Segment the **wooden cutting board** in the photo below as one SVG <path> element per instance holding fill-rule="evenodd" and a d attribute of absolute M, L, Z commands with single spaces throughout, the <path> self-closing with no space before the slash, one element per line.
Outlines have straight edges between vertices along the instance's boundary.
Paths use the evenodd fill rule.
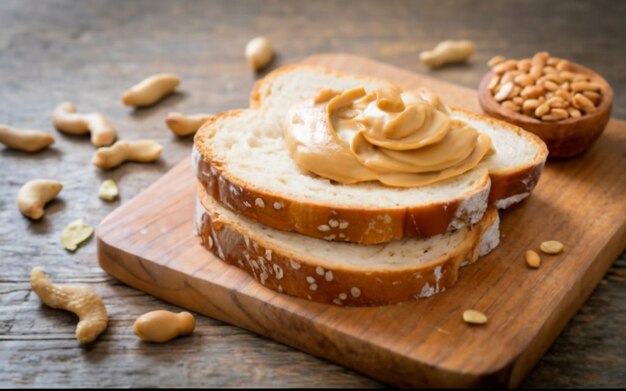
<path fill-rule="evenodd" d="M 104 270 L 125 283 L 177 305 L 244 328 L 348 367 L 390 384 L 400 386 L 517 386 L 551 344 L 626 245 L 626 122 L 612 120 L 603 135 L 588 153 L 576 160 L 548 163 L 531 199 L 502 213 L 501 244 L 496 250 L 472 266 L 462 269 L 459 281 L 452 289 L 434 297 L 410 303 L 376 308 L 341 308 L 289 297 L 266 289 L 240 270 L 224 264 L 204 249 L 191 231 L 196 181 L 192 173 L 190 159 L 186 159 L 134 199 L 120 207 L 103 220 L 97 231 L 99 261 Z M 344 54 L 328 54 L 310 57 L 305 62 L 389 79 L 406 88 L 425 86 L 442 96 L 448 104 L 480 111 L 474 91 L 363 58 Z M 555 256 L 544 256 L 542 267 L 530 270 L 524 263 L 524 253 L 551 238 L 565 243 L 565 253 Z M 462 312 L 470 307 L 488 314 L 489 322 L 484 326 L 469 326 L 462 321 Z"/>

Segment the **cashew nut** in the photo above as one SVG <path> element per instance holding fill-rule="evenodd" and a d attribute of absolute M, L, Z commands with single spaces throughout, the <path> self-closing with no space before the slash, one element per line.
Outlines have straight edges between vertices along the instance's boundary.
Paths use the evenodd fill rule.
<path fill-rule="evenodd" d="M 59 194 L 62 189 L 62 183 L 54 180 L 36 179 L 28 182 L 21 187 L 17 196 L 17 205 L 22 214 L 32 219 L 37 220 L 44 216 L 44 205 L 55 198 Z"/>
<path fill-rule="evenodd" d="M 79 135 L 91 133 L 91 141 L 94 146 L 99 147 L 109 145 L 115 141 L 117 133 L 115 129 L 102 114 L 98 113 L 81 114 L 76 112 L 75 106 L 69 102 L 65 102 L 57 106 L 53 114 L 53 122 L 56 128 L 65 133 Z"/>
<path fill-rule="evenodd" d="M 174 112 L 167 114 L 166 123 L 170 130 L 177 136 L 181 137 L 191 135 L 197 132 L 197 130 L 212 116 L 209 114 L 196 114 L 187 116 L 183 114 Z"/>
<path fill-rule="evenodd" d="M 180 336 L 191 334 L 195 327 L 195 318 L 188 312 L 176 313 L 164 310 L 157 310 L 141 315 L 135 322 L 133 328 L 134 333 L 143 341 L 158 342 L 166 342 Z"/>
<path fill-rule="evenodd" d="M 45 148 L 56 141 L 51 134 L 35 130 L 19 130 L 7 125 L 0 124 L 0 143 L 11 149 L 15 149 L 27 152 L 36 152 Z"/>
<path fill-rule="evenodd" d="M 273 55 L 273 50 L 270 41 L 266 37 L 260 36 L 254 38 L 247 43 L 245 50 L 246 59 L 250 67 L 255 71 L 257 71 L 263 68 L 270 63 Z"/>
<path fill-rule="evenodd" d="M 107 169 L 115 167 L 127 161 L 144 162 L 151 162 L 158 159 L 164 147 L 152 140 L 121 140 L 109 147 L 104 147 L 97 149 L 93 158 L 92 163 L 102 169 Z"/>
<path fill-rule="evenodd" d="M 430 68 L 437 68 L 450 63 L 463 62 L 469 59 L 473 54 L 475 50 L 475 46 L 472 42 L 467 40 L 459 41 L 452 41 L 448 40 L 439 43 L 433 50 L 429 51 L 420 52 L 420 58 L 423 63 Z"/>
<path fill-rule="evenodd" d="M 123 93 L 122 100 L 123 103 L 128 106 L 148 106 L 155 103 L 165 96 L 173 92 L 180 83 L 180 77 L 174 74 L 164 73 L 150 76 Z"/>
<path fill-rule="evenodd" d="M 105 307 L 100 297 L 89 288 L 59 285 L 53 284 L 48 278 L 44 271 L 39 266 L 32 269 L 30 277 L 31 285 L 33 290 L 44 304 L 52 308 L 65 310 L 75 313 L 79 318 L 79 322 L 77 325 L 75 334 L 77 339 L 80 343 L 88 343 L 94 340 L 107 328 L 108 320 L 108 315 Z"/>

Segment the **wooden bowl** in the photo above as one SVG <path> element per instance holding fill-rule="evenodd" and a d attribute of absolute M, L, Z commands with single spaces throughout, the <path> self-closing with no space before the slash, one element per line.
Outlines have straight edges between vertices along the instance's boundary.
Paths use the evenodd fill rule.
<path fill-rule="evenodd" d="M 602 99 L 596 111 L 590 114 L 585 114 L 578 119 L 570 118 L 555 122 L 545 122 L 504 108 L 495 100 L 487 87 L 494 73 L 488 72 L 481 81 L 478 92 L 479 103 L 484 112 L 493 117 L 509 122 L 537 135 L 545 142 L 548 148 L 550 158 L 565 158 L 577 156 L 589 148 L 604 130 L 610 117 L 613 100 L 613 92 L 609 84 L 603 77 L 589 69 L 577 64 L 571 64 L 571 71 L 589 76 L 592 81 L 600 84 Z"/>

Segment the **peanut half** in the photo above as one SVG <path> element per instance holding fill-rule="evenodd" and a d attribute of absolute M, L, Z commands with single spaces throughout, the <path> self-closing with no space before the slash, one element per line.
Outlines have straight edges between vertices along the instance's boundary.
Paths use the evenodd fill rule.
<path fill-rule="evenodd" d="M 434 49 L 429 51 L 424 51 L 420 53 L 420 59 L 428 68 L 437 68 L 447 64 L 463 62 L 467 61 L 475 52 L 475 45 L 470 41 L 466 40 L 458 41 L 447 40 L 438 43 Z"/>
<path fill-rule="evenodd" d="M 546 241 L 541 243 L 540 247 L 541 251 L 547 254 L 551 255 L 555 255 L 560 253 L 564 250 L 564 246 L 561 242 L 552 240 L 550 241 Z"/>
<path fill-rule="evenodd" d="M 481 325 L 486 324 L 488 320 L 487 316 L 483 313 L 479 311 L 471 309 L 463 312 L 463 320 L 467 323 L 477 325 Z"/>
<path fill-rule="evenodd" d="M 525 258 L 526 264 L 530 267 L 535 269 L 539 267 L 541 263 L 541 259 L 539 254 L 536 252 L 532 250 L 528 250 L 525 254 Z"/>
<path fill-rule="evenodd" d="M 54 136 L 48 133 L 36 130 L 19 130 L 11 126 L 0 124 L 0 143 L 5 145 L 6 147 L 27 152 L 37 152 L 47 147 L 55 142 Z"/>
<path fill-rule="evenodd" d="M 255 72 L 265 67 L 271 62 L 273 55 L 273 49 L 270 40 L 262 35 L 254 38 L 248 42 L 245 48 L 245 56 L 248 64 Z"/>
<path fill-rule="evenodd" d="M 133 331 L 141 340 L 160 343 L 169 341 L 177 337 L 191 334 L 195 327 L 195 318 L 188 312 L 175 313 L 164 310 L 158 310 L 144 314 L 137 319 L 133 326 Z"/>
<path fill-rule="evenodd" d="M 183 137 L 195 134 L 206 121 L 211 118 L 211 114 L 203 114 L 187 115 L 172 112 L 167 115 L 166 122 L 169 129 L 178 137 Z"/>
<path fill-rule="evenodd" d="M 137 107 L 144 106 L 149 106 L 154 104 L 167 95 L 173 92 L 180 85 L 180 77 L 177 75 L 169 73 L 162 73 L 150 76 L 123 93 L 122 97 L 122 101 L 125 105 Z"/>

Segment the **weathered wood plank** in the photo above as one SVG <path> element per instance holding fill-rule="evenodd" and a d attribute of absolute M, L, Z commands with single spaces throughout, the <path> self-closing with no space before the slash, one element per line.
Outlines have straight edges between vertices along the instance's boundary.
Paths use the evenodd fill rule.
<path fill-rule="evenodd" d="M 72 255 L 58 246 L 58 235 L 67 222 L 82 216 L 94 225 L 116 207 L 138 194 L 188 153 L 192 141 L 174 139 L 162 124 L 167 111 L 214 112 L 247 105 L 247 95 L 255 79 L 243 61 L 243 47 L 248 39 L 260 33 L 268 34 L 280 54 L 274 66 L 297 61 L 313 53 L 332 51 L 352 52 L 473 88 L 487 69 L 485 62 L 495 53 L 518 57 L 543 49 L 589 66 L 605 76 L 615 90 L 614 116 L 626 119 L 626 81 L 623 77 L 626 3 L 615 1 L 578 1 L 524 2 L 420 1 L 351 2 L 349 11 L 344 2 L 267 2 L 136 1 L 131 2 L 7 0 L 0 3 L 0 122 L 54 132 L 57 142 L 52 148 L 34 156 L 0 149 L 0 233 L 0 385 L 47 386 L 53 384 L 117 386 L 178 385 L 289 385 L 368 386 L 376 383 L 334 365 L 201 316 L 193 345 L 184 339 L 175 342 L 185 353 L 170 354 L 171 345 L 149 346 L 146 353 L 130 333 L 131 318 L 164 303 L 114 282 L 96 265 L 94 240 Z M 626 386 L 624 356 L 626 313 L 624 296 L 625 261 L 616 261 L 608 275 L 527 380 L 525 386 Z M 130 164 L 103 174 L 89 164 L 93 150 L 87 138 L 63 136 L 51 128 L 50 111 L 62 100 L 73 100 L 81 111 L 101 111 L 109 117 L 124 138 L 155 138 L 167 147 L 159 165 Z M 40 308 L 38 299 L 28 291 L 27 275 L 32 266 L 43 265 L 60 281 L 86 283 L 104 295 L 114 319 L 102 342 L 89 349 L 78 348 L 73 338 L 73 316 Z M 151 72 L 178 71 L 183 77 L 182 92 L 149 109 L 132 111 L 118 103 L 122 91 Z M 59 178 L 66 184 L 60 199 L 49 206 L 45 220 L 33 224 L 22 217 L 13 206 L 17 191 L 24 180 L 38 176 Z M 418 51 L 434 46 L 439 40 L 456 37 L 474 39 L 479 47 L 475 59 L 467 66 L 456 66 L 429 73 L 418 61 Z M 95 197 L 99 185 L 105 177 L 117 180 L 122 190 L 122 200 L 109 205 Z M 49 341 L 7 340 L 16 336 L 49 335 Z M 44 361 L 50 373 L 43 374 L 38 371 Z M 211 338 L 223 332 L 229 337 Z M 227 359 L 237 351 L 237 360 Z"/>

